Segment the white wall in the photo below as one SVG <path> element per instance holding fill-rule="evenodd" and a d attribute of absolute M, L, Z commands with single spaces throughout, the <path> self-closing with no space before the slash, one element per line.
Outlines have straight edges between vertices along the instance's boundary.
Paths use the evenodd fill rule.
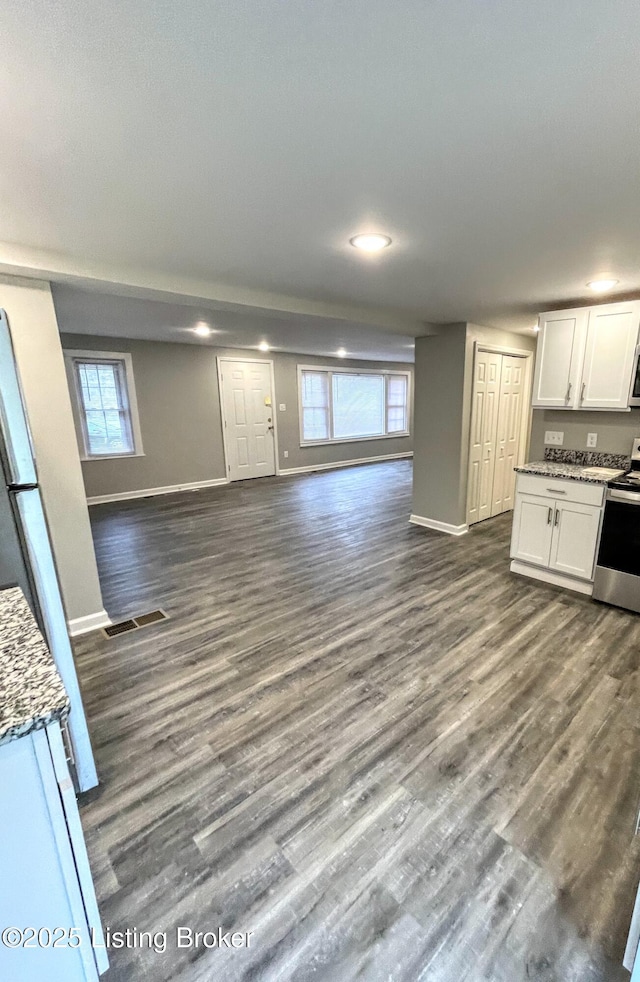
<path fill-rule="evenodd" d="M 70 621 L 99 614 L 103 606 L 64 364 L 61 343 L 49 283 L 0 275 L 0 306 L 7 312 L 32 434 L 43 501 L 49 525 L 67 616 Z"/>

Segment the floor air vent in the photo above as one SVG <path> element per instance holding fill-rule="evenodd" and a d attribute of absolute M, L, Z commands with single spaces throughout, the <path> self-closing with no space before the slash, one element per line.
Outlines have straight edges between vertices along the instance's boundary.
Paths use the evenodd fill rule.
<path fill-rule="evenodd" d="M 163 620 L 168 619 L 168 616 L 161 608 L 117 623 L 104 627 L 103 632 L 106 637 L 111 638 L 124 634 Z"/>

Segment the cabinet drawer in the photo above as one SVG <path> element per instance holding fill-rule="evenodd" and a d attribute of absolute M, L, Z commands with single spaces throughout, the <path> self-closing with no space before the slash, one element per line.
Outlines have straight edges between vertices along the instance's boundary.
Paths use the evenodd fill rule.
<path fill-rule="evenodd" d="M 559 479 L 546 476 L 519 473 L 517 480 L 517 492 L 534 495 L 546 498 L 553 498 L 559 501 L 565 500 L 598 506 L 602 505 L 604 498 L 605 486 L 601 484 L 596 484 L 564 479 Z"/>

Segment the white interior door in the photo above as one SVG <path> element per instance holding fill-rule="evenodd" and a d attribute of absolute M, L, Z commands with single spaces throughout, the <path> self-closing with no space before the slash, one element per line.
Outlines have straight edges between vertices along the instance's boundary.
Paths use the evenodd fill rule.
<path fill-rule="evenodd" d="M 496 515 L 513 508 L 516 476 L 513 468 L 517 465 L 522 425 L 524 372 L 525 360 L 519 357 L 503 355 L 497 418 L 496 454 L 494 471 L 491 516 Z"/>
<path fill-rule="evenodd" d="M 275 449 L 274 412 L 270 362 L 244 362 L 220 358 L 220 382 L 228 476 L 231 481 L 275 475 Z"/>
<path fill-rule="evenodd" d="M 468 524 L 480 521 L 491 516 L 491 509 L 493 486 L 493 475 L 495 459 L 499 391 L 502 354 L 478 350 L 475 357 L 468 483 Z"/>

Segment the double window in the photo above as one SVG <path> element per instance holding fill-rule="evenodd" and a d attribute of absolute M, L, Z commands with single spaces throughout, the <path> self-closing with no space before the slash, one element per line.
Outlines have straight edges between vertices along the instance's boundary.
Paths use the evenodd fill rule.
<path fill-rule="evenodd" d="M 339 370 L 298 366 L 298 378 L 300 401 L 301 441 L 302 445 L 409 435 L 409 373 L 403 372 Z"/>
<path fill-rule="evenodd" d="M 65 355 L 70 386 L 74 404 L 74 412 L 81 453 L 84 459 L 141 455 L 142 449 L 133 378 L 131 355 L 124 353 L 66 351 Z"/>

